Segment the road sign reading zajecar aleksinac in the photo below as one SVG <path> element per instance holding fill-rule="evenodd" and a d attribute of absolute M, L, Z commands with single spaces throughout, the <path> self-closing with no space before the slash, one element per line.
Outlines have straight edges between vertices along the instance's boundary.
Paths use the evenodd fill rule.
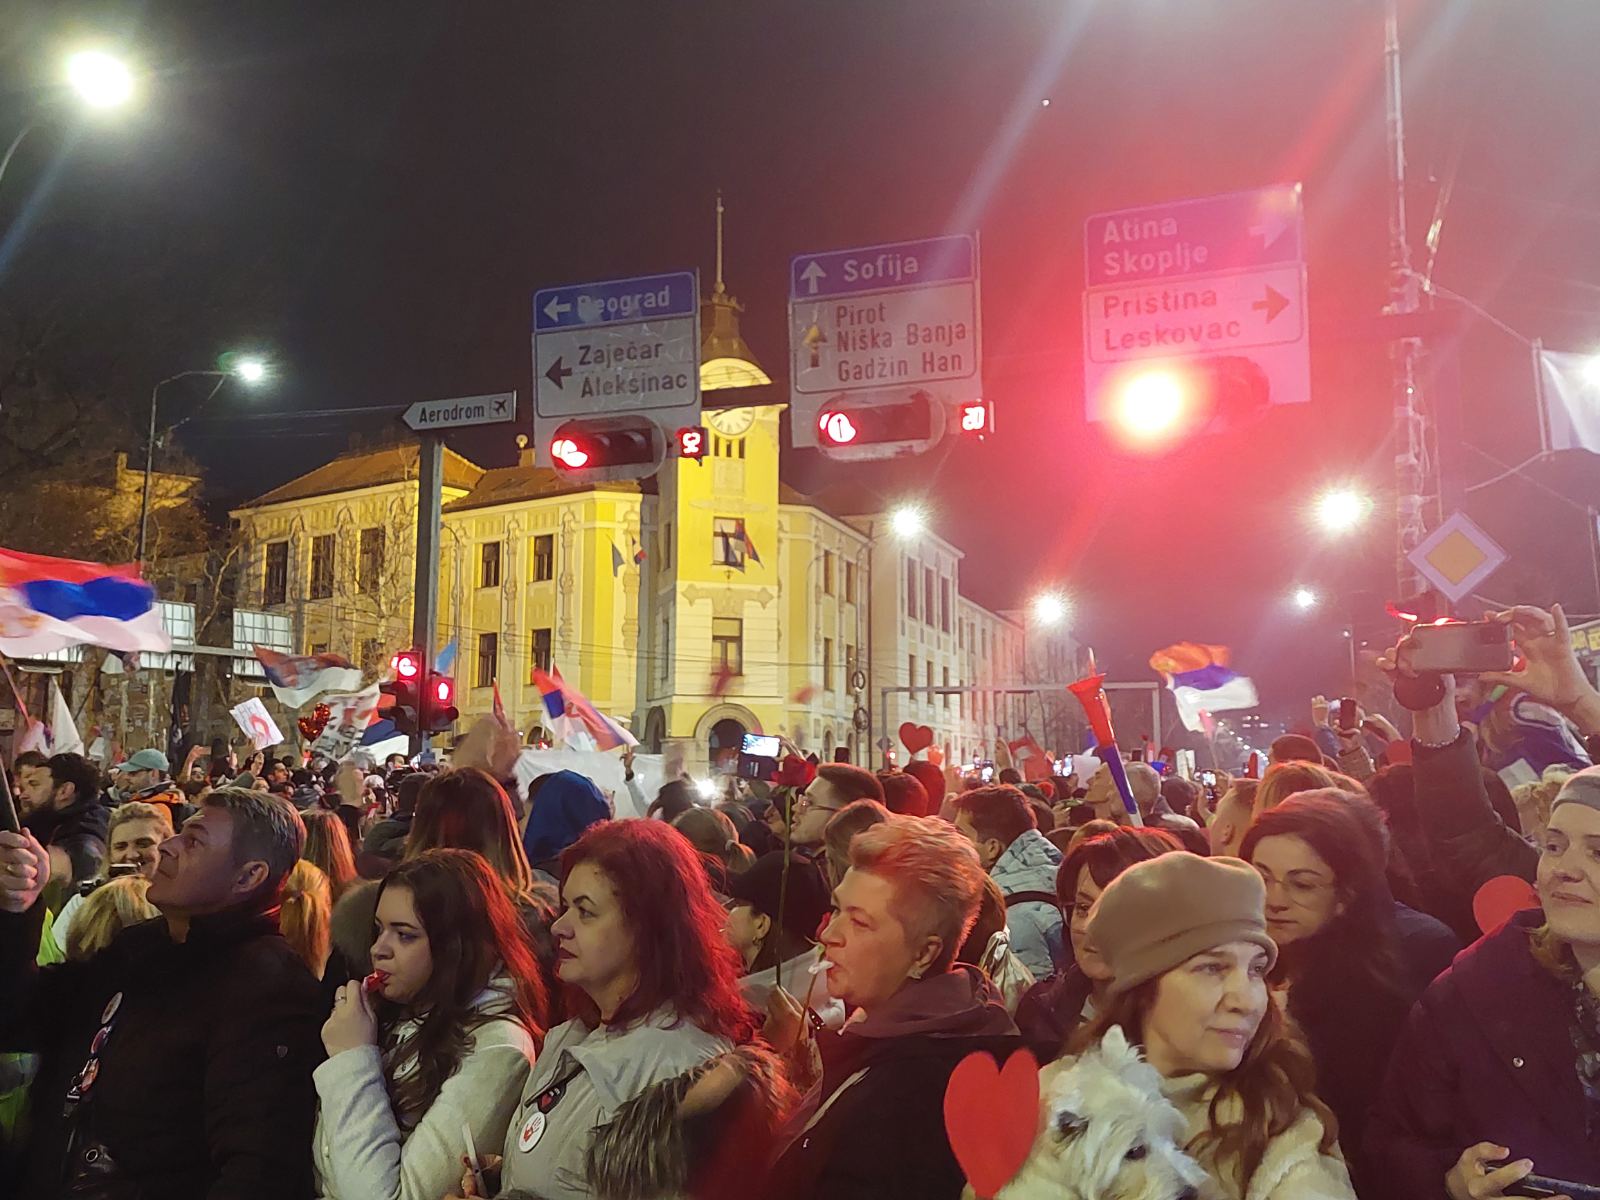
<path fill-rule="evenodd" d="M 513 391 L 507 393 L 414 402 L 403 415 L 403 420 L 413 431 L 426 432 L 514 421 L 516 416 L 517 394 Z"/>
<path fill-rule="evenodd" d="M 830 397 L 907 394 L 923 387 L 950 405 L 977 398 L 981 391 L 977 244 L 974 236 L 962 234 L 913 241 L 797 255 L 790 264 L 790 322 L 792 431 L 795 445 L 816 445 L 815 418 L 820 405 Z"/>
<path fill-rule="evenodd" d="M 1160 359 L 1193 360 L 1226 356 L 1250 359 L 1266 378 L 1270 404 L 1303 402 L 1309 399 L 1309 365 L 1301 187 L 1295 184 L 1097 214 L 1085 221 L 1084 361 L 1088 417 L 1096 420 L 1120 381 Z"/>

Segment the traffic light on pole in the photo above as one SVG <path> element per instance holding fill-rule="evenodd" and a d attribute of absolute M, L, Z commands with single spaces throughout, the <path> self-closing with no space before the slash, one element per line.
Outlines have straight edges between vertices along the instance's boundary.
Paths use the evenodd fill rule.
<path fill-rule="evenodd" d="M 678 429 L 676 436 L 679 457 L 686 459 L 701 460 L 705 456 L 707 440 L 705 426 L 691 426 Z"/>
<path fill-rule="evenodd" d="M 1110 381 L 1102 410 L 1113 436 L 1127 448 L 1143 452 L 1162 452 L 1198 434 L 1242 425 L 1265 412 L 1270 402 L 1270 382 L 1264 370 L 1253 360 L 1238 356 L 1220 356 L 1201 359 L 1172 359 L 1131 363 Z"/>
<path fill-rule="evenodd" d="M 556 468 L 569 472 L 582 472 L 597 476 L 601 473 L 648 474 L 659 465 L 661 457 L 660 439 L 654 424 L 646 420 L 632 419 L 571 421 L 556 428 L 550 444 L 550 457 Z"/>
<path fill-rule="evenodd" d="M 946 426 L 944 406 L 923 390 L 889 399 L 872 399 L 840 396 L 820 406 L 816 415 L 817 445 L 827 457 L 844 460 L 882 459 L 926 451 L 943 436 Z"/>
<path fill-rule="evenodd" d="M 430 672 L 427 685 L 423 692 L 424 706 L 422 721 L 422 732 L 436 733 L 448 731 L 459 718 L 459 713 L 454 704 L 455 685 L 452 677 L 438 672 Z"/>
<path fill-rule="evenodd" d="M 418 733 L 421 729 L 420 718 L 422 710 L 421 681 L 421 653 L 414 648 L 396 653 L 391 659 L 392 680 L 380 684 L 380 693 L 392 697 L 393 704 L 385 710 L 397 732 L 408 735 Z"/>

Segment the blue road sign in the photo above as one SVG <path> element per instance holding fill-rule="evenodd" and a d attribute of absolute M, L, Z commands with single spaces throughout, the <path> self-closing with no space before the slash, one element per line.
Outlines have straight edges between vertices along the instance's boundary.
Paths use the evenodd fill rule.
<path fill-rule="evenodd" d="M 1089 287 L 1143 282 L 1257 268 L 1302 261 L 1303 241 L 1300 187 L 1295 184 L 1193 199 L 1093 215 L 1085 221 L 1086 282 Z"/>
<path fill-rule="evenodd" d="M 695 272 L 684 271 L 664 274 L 546 288 L 536 291 L 534 297 L 534 333 L 592 326 L 618 324 L 697 315 L 699 306 Z"/>
<path fill-rule="evenodd" d="M 977 258 L 973 236 L 962 234 L 905 242 L 798 255 L 790 261 L 790 300 L 804 300 L 976 280 Z"/>

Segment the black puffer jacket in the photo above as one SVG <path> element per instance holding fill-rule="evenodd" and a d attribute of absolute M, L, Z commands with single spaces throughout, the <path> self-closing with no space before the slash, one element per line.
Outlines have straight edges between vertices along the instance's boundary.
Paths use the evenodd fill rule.
<path fill-rule="evenodd" d="M 312 1195 L 311 1144 L 316 1102 L 311 1073 L 322 1057 L 319 1029 L 325 1017 L 316 981 L 278 932 L 276 913 L 234 911 L 194 919 L 184 942 L 173 942 L 163 918 L 132 926 L 92 960 L 38 968 L 34 965 L 44 908 L 38 903 L 24 915 L 0 913 L 0 1049 L 36 1051 L 42 1065 L 33 1090 L 33 1135 L 20 1178 L 6 1181 L 8 1194 L 27 1200 L 66 1196 L 113 1200 L 295 1200 Z M 92 1084 L 75 1104 L 64 1102 L 96 1050 Z"/>

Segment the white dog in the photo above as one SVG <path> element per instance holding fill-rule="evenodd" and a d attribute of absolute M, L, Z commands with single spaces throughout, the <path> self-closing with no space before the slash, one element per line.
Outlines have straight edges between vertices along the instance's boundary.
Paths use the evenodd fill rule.
<path fill-rule="evenodd" d="M 1184 1150 L 1185 1120 L 1160 1091 L 1159 1075 L 1128 1043 L 1120 1027 L 1113 1026 L 1098 1045 L 1052 1076 L 1048 1069 L 1041 1078 L 1044 1125 L 1023 1168 L 994 1200 L 1194 1200 L 1208 1176 Z"/>

